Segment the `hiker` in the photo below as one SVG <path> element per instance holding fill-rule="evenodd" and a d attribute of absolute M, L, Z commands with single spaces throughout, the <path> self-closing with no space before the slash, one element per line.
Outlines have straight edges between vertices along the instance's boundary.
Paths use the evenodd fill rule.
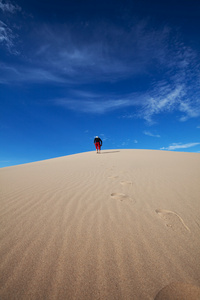
<path fill-rule="evenodd" d="M 96 149 L 97 153 L 100 153 L 101 148 L 102 144 L 102 141 L 97 135 L 94 140 L 94 142 Z"/>

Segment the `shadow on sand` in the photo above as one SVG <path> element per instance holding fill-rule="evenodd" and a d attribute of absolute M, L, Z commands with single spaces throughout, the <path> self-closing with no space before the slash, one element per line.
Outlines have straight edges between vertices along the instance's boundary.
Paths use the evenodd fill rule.
<path fill-rule="evenodd" d="M 119 151 L 109 151 L 105 152 L 101 152 L 101 154 L 107 154 L 121 152 Z"/>

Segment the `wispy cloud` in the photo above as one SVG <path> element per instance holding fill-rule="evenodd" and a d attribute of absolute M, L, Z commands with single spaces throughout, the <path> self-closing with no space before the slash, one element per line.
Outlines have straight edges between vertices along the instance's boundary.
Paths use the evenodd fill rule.
<path fill-rule="evenodd" d="M 34 84 L 41 83 L 48 83 L 50 82 L 56 84 L 65 84 L 67 83 L 66 79 L 65 82 L 62 77 L 49 71 L 39 67 L 32 67 L 32 69 L 22 66 L 16 66 L 18 67 L 7 65 L 4 63 L 0 63 L 0 68 L 2 76 L 0 76 L 0 83 L 6 84 L 21 83 L 36 83 Z M 15 49 L 11 47 L 11 52 L 15 51 Z"/>
<path fill-rule="evenodd" d="M 193 101 L 184 101 L 186 102 L 181 102 L 180 105 L 180 111 L 185 113 L 185 115 L 180 118 L 180 121 L 186 121 L 190 118 L 195 118 L 199 116 L 200 116 L 200 100 L 197 106 L 195 102 L 194 104 Z"/>
<path fill-rule="evenodd" d="M 106 92 L 89 92 L 80 90 L 76 90 L 72 89 L 67 91 L 69 95 L 65 98 L 58 98 L 52 101 L 52 105 L 57 105 L 65 108 L 79 112 L 94 114 L 104 114 L 116 110 L 120 110 L 124 109 L 138 106 L 139 108 L 141 105 L 141 99 L 137 93 L 133 93 L 124 95 L 115 94 Z"/>
<path fill-rule="evenodd" d="M 79 90 L 80 95 L 63 96 L 55 101 L 54 104 L 85 113 L 105 113 L 115 110 L 127 109 L 126 117 L 137 117 L 142 118 L 150 124 L 154 123 L 158 114 L 178 112 L 179 120 L 183 121 L 200 116 L 200 86 L 196 85 L 194 78 L 200 78 L 200 73 L 195 52 L 173 36 L 176 34 L 167 26 L 154 29 L 148 21 L 134 21 L 128 30 L 105 21 L 99 22 L 88 22 L 87 27 L 83 24 L 71 24 L 67 23 L 57 24 L 33 24 L 29 35 L 20 36 L 21 42 L 26 50 L 26 55 L 19 55 L 19 61 L 10 65 L 5 63 L 0 65 L 0 82 L 5 84 L 30 82 L 34 84 L 47 83 L 66 86 L 70 89 Z M 16 31 L 4 22 L 0 22 L 0 43 L 12 52 L 15 48 Z M 111 94 L 112 84 L 128 80 L 133 81 L 133 91 L 137 89 L 137 79 L 142 77 L 143 81 L 142 89 L 138 93 L 120 94 Z M 21 9 L 16 5 L 0 0 L 0 8 L 4 13 L 8 12 L 13 13 Z M 99 90 L 99 96 L 91 91 L 91 87 L 106 82 L 108 87 L 107 92 Z M 79 85 L 84 85 L 88 88 L 81 92 Z"/>
<path fill-rule="evenodd" d="M 0 0 L 0 9 L 4 12 L 15 13 L 16 11 L 20 11 L 21 9 L 18 5 L 14 4 L 10 3 L 12 2 L 4 1 L 4 4 L 2 0 Z"/>
<path fill-rule="evenodd" d="M 150 123 L 154 120 L 151 119 L 156 115 L 160 113 L 169 112 L 171 112 L 178 108 L 179 103 L 181 98 L 185 95 L 185 91 L 183 86 L 178 86 L 170 89 L 170 85 L 168 85 L 164 87 L 159 87 L 159 86 L 151 92 L 152 96 L 149 96 L 149 100 L 148 97 L 142 113 L 145 119 Z"/>
<path fill-rule="evenodd" d="M 142 74 L 149 77 L 151 67 L 154 60 L 161 64 L 166 60 L 165 45 L 165 40 L 168 34 L 168 28 L 163 28 L 156 30 L 149 29 L 147 22 L 136 22 L 132 28 L 128 31 L 121 28 L 110 23 L 100 22 L 91 23 L 86 27 L 79 24 L 77 31 L 77 26 L 72 26 L 68 24 L 57 25 L 45 24 L 36 25 L 30 33 L 31 44 L 27 36 L 25 36 L 22 41 L 26 47 L 27 51 L 26 56 L 26 68 L 31 70 L 33 63 L 56 77 L 62 78 L 61 82 L 65 80 L 67 81 L 71 80 L 74 84 L 81 83 L 90 83 L 106 81 L 115 82 L 119 80 L 128 78 L 131 76 L 135 77 Z M 30 43 L 32 47 L 27 47 Z"/>
<path fill-rule="evenodd" d="M 14 13 L 17 11 L 19 11 L 22 9 L 16 4 L 12 4 L 12 3 L 7 1 L 3 3 L 3 2 L 4 1 L 0 0 L 0 9 L 4 12 L 8 12 L 13 14 Z"/>
<path fill-rule="evenodd" d="M 9 16 L 7 16 L 7 13 L 11 14 L 9 15 L 16 13 L 16 12 L 21 10 L 21 8 L 17 5 L 7 1 L 3 3 L 2 0 L 0 0 L 0 11 L 2 11 L 5 16 L 5 18 L 3 18 L 0 21 L 0 45 L 5 45 L 6 49 L 12 54 L 17 55 L 15 54 L 19 54 L 19 51 L 15 49 L 14 44 L 14 42 L 17 37 L 17 35 L 15 31 L 17 26 L 15 24 L 14 26 L 9 24 Z M 3 19 L 5 19 L 5 21 L 3 21 Z"/>
<path fill-rule="evenodd" d="M 167 147 L 163 147 L 159 149 L 163 150 L 172 150 L 181 149 L 193 147 L 199 145 L 200 145 L 200 142 L 196 143 L 189 143 L 185 144 L 179 143 L 174 143 Z"/>
<path fill-rule="evenodd" d="M 154 134 L 148 131 L 144 131 L 143 133 L 148 136 L 153 137 L 160 138 L 160 135 L 156 134 Z"/>
<path fill-rule="evenodd" d="M 119 100 L 121 99 L 115 100 L 105 100 L 101 101 L 89 100 L 79 100 L 61 99 L 57 99 L 53 102 L 57 105 L 76 111 L 88 113 L 97 114 L 101 114 L 105 113 L 122 108 L 128 107 L 132 105 L 134 105 L 128 100 Z"/>
<path fill-rule="evenodd" d="M 39 51 L 35 51 L 30 55 L 36 60 L 44 61 L 43 67 L 48 67 L 54 72 L 58 72 L 65 78 L 69 76 L 76 82 L 82 82 L 115 81 L 132 76 L 136 76 L 147 72 L 151 60 L 158 58 L 155 48 L 160 48 L 163 42 L 163 38 L 166 34 L 164 29 L 156 31 L 149 31 L 143 21 L 139 22 L 128 32 L 110 24 L 103 23 L 92 25 L 86 30 L 82 27 L 77 31 L 73 31 L 66 25 L 59 27 L 46 26 L 39 30 L 37 38 L 41 39 L 44 46 L 42 46 L 43 51 L 41 51 L 41 45 Z M 150 42 L 155 37 L 153 46 Z M 86 37 L 83 40 L 82 36 Z"/>
<path fill-rule="evenodd" d="M 177 40 L 174 44 L 171 50 L 166 50 L 166 56 L 169 60 L 167 64 L 162 66 L 163 70 L 159 80 L 156 80 L 154 84 L 147 94 L 147 100 L 142 111 L 142 114 L 149 123 L 153 123 L 156 115 L 162 113 L 180 112 L 182 115 L 179 120 L 182 121 L 186 121 L 191 118 L 195 118 L 200 116 L 200 85 L 196 84 L 196 78 L 200 78 L 200 72 L 198 56 L 195 51 L 185 45 L 181 42 Z M 167 49 L 170 46 L 166 44 Z M 172 57 L 169 57 L 171 52 Z"/>
<path fill-rule="evenodd" d="M 0 44 L 4 44 L 6 47 L 6 48 L 10 50 L 13 46 L 13 42 L 14 36 L 12 31 L 6 24 L 1 21 L 0 22 Z"/>

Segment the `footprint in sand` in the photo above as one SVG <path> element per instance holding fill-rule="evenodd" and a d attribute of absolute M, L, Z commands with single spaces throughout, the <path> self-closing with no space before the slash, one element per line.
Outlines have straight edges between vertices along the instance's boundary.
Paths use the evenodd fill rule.
<path fill-rule="evenodd" d="M 178 282 L 174 282 L 161 289 L 154 299 L 155 300 L 175 300 L 173 299 L 180 300 L 195 300 L 200 299 L 200 287 L 187 283 Z"/>
<path fill-rule="evenodd" d="M 132 181 L 121 181 L 120 184 L 124 186 L 128 186 L 132 185 Z"/>
<path fill-rule="evenodd" d="M 127 200 L 132 201 L 132 200 L 128 195 L 121 193 L 112 193 L 111 196 L 111 198 L 122 201 Z"/>
<path fill-rule="evenodd" d="M 172 211 L 161 209 L 156 209 L 155 211 L 159 216 L 159 217 L 163 219 L 167 227 L 172 228 L 170 229 L 175 230 L 179 229 L 179 230 L 183 228 L 188 231 L 190 232 L 190 230 L 184 222 L 182 218 L 176 213 Z"/>
<path fill-rule="evenodd" d="M 118 178 L 118 176 L 110 176 L 107 178 L 112 179 L 113 179 L 113 180 Z"/>

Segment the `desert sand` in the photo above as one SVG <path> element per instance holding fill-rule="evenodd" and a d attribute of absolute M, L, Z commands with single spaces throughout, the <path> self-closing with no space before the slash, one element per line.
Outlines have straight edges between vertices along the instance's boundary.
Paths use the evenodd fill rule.
<path fill-rule="evenodd" d="M 0 300 L 75 299 L 157 299 L 195 300 L 200 299 L 200 153 L 173 152 L 150 150 L 105 150 L 100 154 L 90 152 L 0 169 Z"/>

